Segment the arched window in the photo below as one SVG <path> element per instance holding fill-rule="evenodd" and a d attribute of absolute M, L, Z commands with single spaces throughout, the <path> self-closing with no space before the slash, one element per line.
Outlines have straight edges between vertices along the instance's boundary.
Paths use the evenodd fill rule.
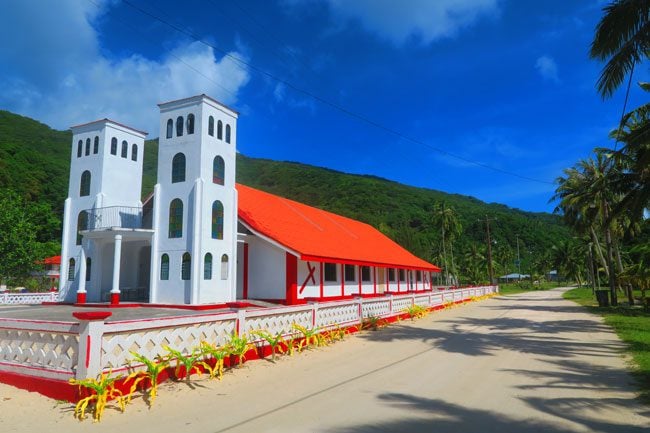
<path fill-rule="evenodd" d="M 80 186 L 80 195 L 81 197 L 85 196 L 89 196 L 90 192 L 91 179 L 91 175 L 90 171 L 87 170 L 82 173 L 81 177 Z"/>
<path fill-rule="evenodd" d="M 227 280 L 228 278 L 228 256 L 224 253 L 221 258 L 221 279 L 223 280 Z"/>
<path fill-rule="evenodd" d="M 92 262 L 90 257 L 86 258 L 86 270 L 85 279 L 86 281 L 90 281 L 91 279 L 91 268 Z"/>
<path fill-rule="evenodd" d="M 183 134 L 183 117 L 181 116 L 179 116 L 176 121 L 176 136 L 182 136 Z"/>
<path fill-rule="evenodd" d="M 81 157 L 83 152 L 83 141 L 81 140 L 78 141 L 77 153 L 77 157 Z"/>
<path fill-rule="evenodd" d="M 182 258 L 181 275 L 181 279 L 184 280 L 190 280 L 191 274 L 191 258 L 190 254 L 186 252 L 186 253 L 183 254 Z"/>
<path fill-rule="evenodd" d="M 77 225 L 77 232 L 76 245 L 81 245 L 82 243 L 82 236 L 81 231 L 89 229 L 88 228 L 88 215 L 86 211 L 81 211 L 78 216 Z"/>
<path fill-rule="evenodd" d="M 128 156 L 128 143 L 125 139 L 124 141 L 122 141 L 121 153 L 121 157 L 123 158 L 127 158 Z"/>
<path fill-rule="evenodd" d="M 186 173 L 186 159 L 184 153 L 178 153 L 173 157 L 172 164 L 172 183 L 183 182 L 185 181 Z"/>
<path fill-rule="evenodd" d="M 117 138 L 113 137 L 111 141 L 111 152 L 109 152 L 113 155 L 117 155 Z"/>
<path fill-rule="evenodd" d="M 94 141 L 93 150 L 93 154 L 97 154 L 98 153 L 99 143 L 99 137 L 97 136 L 95 136 Z"/>
<path fill-rule="evenodd" d="M 168 119 L 166 129 L 166 138 L 168 139 L 172 138 L 173 134 L 173 121 L 172 119 Z"/>
<path fill-rule="evenodd" d="M 132 144 L 131 153 L 131 157 L 132 161 L 137 161 L 137 156 L 138 148 L 136 144 Z"/>
<path fill-rule="evenodd" d="M 88 138 L 86 139 L 85 148 L 85 154 L 86 156 L 90 155 L 90 148 L 91 142 L 90 138 Z"/>
<path fill-rule="evenodd" d="M 194 125 L 195 119 L 194 114 L 190 113 L 187 118 L 187 133 L 188 135 L 194 133 Z"/>
<path fill-rule="evenodd" d="M 160 279 L 163 280 L 169 280 L 169 258 L 168 254 L 163 254 L 161 257 L 160 275 Z"/>
<path fill-rule="evenodd" d="M 212 239 L 223 239 L 224 213 L 223 205 L 219 200 L 213 202 L 212 209 Z"/>
<path fill-rule="evenodd" d="M 225 139 L 226 143 L 230 143 L 231 141 L 231 129 L 230 125 L 227 124 L 226 126 L 225 135 Z"/>
<path fill-rule="evenodd" d="M 214 136 L 214 118 L 213 116 L 209 116 L 208 127 L 208 135 L 213 136 Z"/>
<path fill-rule="evenodd" d="M 225 164 L 223 158 L 220 156 L 216 156 L 213 161 L 213 183 L 220 185 L 224 185 L 225 169 Z"/>
<path fill-rule="evenodd" d="M 211 280 L 212 278 L 212 261 L 213 263 L 212 255 L 211 253 L 207 253 L 204 258 L 204 280 Z"/>
<path fill-rule="evenodd" d="M 221 120 L 219 120 L 217 124 L 217 138 L 221 140 L 222 138 L 223 140 L 223 124 Z"/>
<path fill-rule="evenodd" d="M 176 198 L 170 203 L 169 212 L 169 238 L 178 238 L 182 237 L 183 223 L 183 203 L 180 199 Z"/>
<path fill-rule="evenodd" d="M 75 277 L 75 267 L 76 265 L 75 260 L 74 258 L 70 258 L 69 261 L 68 276 L 68 280 L 70 281 L 74 281 Z"/>

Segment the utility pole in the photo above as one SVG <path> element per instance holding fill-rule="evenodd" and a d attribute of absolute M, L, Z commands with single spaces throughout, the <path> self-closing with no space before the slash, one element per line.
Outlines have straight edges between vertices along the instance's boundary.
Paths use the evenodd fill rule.
<path fill-rule="evenodd" d="M 516 233 L 517 252 L 517 256 L 518 276 L 518 280 L 521 280 L 521 263 L 520 256 L 519 239 L 519 235 L 517 234 Z"/>
<path fill-rule="evenodd" d="M 490 227 L 489 223 L 498 219 L 496 218 L 489 218 L 486 214 L 485 218 L 487 237 L 487 241 L 488 263 L 488 269 L 490 285 L 494 283 L 494 276 L 492 264 L 492 249 L 491 244 Z M 477 220 L 482 221 L 483 220 Z"/>

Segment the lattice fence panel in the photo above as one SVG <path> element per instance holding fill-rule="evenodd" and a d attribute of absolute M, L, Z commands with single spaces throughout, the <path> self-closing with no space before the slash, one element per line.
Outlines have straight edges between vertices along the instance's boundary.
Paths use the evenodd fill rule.
<path fill-rule="evenodd" d="M 417 305 L 428 308 L 430 306 L 429 303 L 429 297 L 428 295 L 426 296 L 417 296 L 414 298 L 414 302 L 416 306 Z"/>
<path fill-rule="evenodd" d="M 305 310 L 288 313 L 281 313 L 255 317 L 247 317 L 244 323 L 244 333 L 249 334 L 253 331 L 264 330 L 274 335 L 281 331 L 282 335 L 297 332 L 291 328 L 294 323 L 307 328 L 312 328 L 312 310 Z"/>
<path fill-rule="evenodd" d="M 45 293 L 8 293 L 0 294 L 0 304 L 13 305 L 21 305 L 40 304 L 44 302 L 54 302 L 58 300 L 58 292 L 47 292 Z"/>
<path fill-rule="evenodd" d="M 362 305 L 362 312 L 364 318 L 373 317 L 382 317 L 390 314 L 390 300 L 382 300 L 380 301 L 376 301 L 364 302 Z"/>
<path fill-rule="evenodd" d="M 167 354 L 162 346 L 168 346 L 173 349 L 189 354 L 193 349 L 199 346 L 202 340 L 213 344 L 222 345 L 228 341 L 235 328 L 235 319 L 215 322 L 209 322 L 133 332 L 107 333 L 103 335 L 102 356 L 102 369 L 113 369 L 125 366 L 132 357 L 131 351 L 153 360 L 156 356 Z"/>
<path fill-rule="evenodd" d="M 78 359 L 78 335 L 40 331 L 5 329 L 0 329 L 0 361 L 61 371 L 71 372 L 76 366 Z"/>
<path fill-rule="evenodd" d="M 396 312 L 402 312 L 407 308 L 412 306 L 412 300 L 409 296 L 404 298 L 397 298 L 393 300 L 393 311 Z"/>
<path fill-rule="evenodd" d="M 360 321 L 358 306 L 357 302 L 350 304 L 346 304 L 320 308 L 317 310 L 316 325 L 321 328 L 327 328 L 337 324 L 342 325 L 352 323 L 356 323 Z"/>

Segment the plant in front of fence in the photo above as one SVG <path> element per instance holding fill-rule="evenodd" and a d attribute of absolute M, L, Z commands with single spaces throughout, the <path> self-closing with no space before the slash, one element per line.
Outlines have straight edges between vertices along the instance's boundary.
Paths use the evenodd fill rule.
<path fill-rule="evenodd" d="M 192 369 L 193 370 L 200 374 L 201 372 L 199 365 L 202 355 L 201 351 L 196 348 L 192 350 L 189 354 L 185 354 L 166 345 L 162 345 L 163 349 L 168 352 L 167 361 L 171 363 L 172 359 L 176 361 L 176 366 L 174 372 L 176 379 L 181 379 L 180 375 L 181 367 L 184 367 L 184 379 L 189 384 L 191 380 Z"/>
<path fill-rule="evenodd" d="M 226 346 L 219 346 L 211 344 L 202 340 L 200 349 L 204 357 L 205 356 L 214 358 L 215 362 L 213 366 L 205 360 L 200 362 L 199 364 L 206 368 L 209 373 L 211 379 L 217 377 L 220 381 L 223 377 L 224 363 L 225 358 L 231 355 L 230 347 Z"/>
<path fill-rule="evenodd" d="M 114 383 L 123 376 L 112 377 L 112 370 L 107 373 L 102 372 L 97 379 L 91 378 L 80 380 L 72 378 L 68 381 L 72 385 L 78 385 L 80 392 L 83 387 L 90 395 L 78 401 L 73 412 L 74 416 L 80 420 L 86 419 L 86 410 L 90 407 L 93 411 L 93 416 L 94 422 L 99 422 L 105 409 L 109 399 L 117 399 L 120 410 L 124 413 L 126 402 L 126 398 L 120 390 L 114 387 Z"/>
<path fill-rule="evenodd" d="M 228 344 L 230 354 L 236 356 L 238 361 L 238 367 L 242 366 L 245 360 L 245 354 L 254 347 L 248 340 L 247 336 L 244 334 L 239 336 L 236 331 L 233 331 L 231 338 Z"/>
<path fill-rule="evenodd" d="M 321 346 L 325 344 L 325 341 L 323 337 L 319 332 L 319 328 L 307 328 L 300 325 L 296 323 L 293 323 L 292 328 L 296 330 L 302 334 L 303 338 L 300 343 L 298 347 L 298 351 L 301 352 L 304 347 L 309 348 L 313 346 Z"/>
<path fill-rule="evenodd" d="M 428 313 L 428 309 L 427 308 L 420 305 L 415 304 L 405 308 L 403 311 L 407 313 L 409 316 L 412 321 L 416 318 L 421 318 L 425 317 Z"/>
<path fill-rule="evenodd" d="M 296 346 L 295 342 L 296 338 L 293 334 L 290 334 L 285 337 L 284 336 L 284 340 L 282 344 L 284 353 L 290 355 L 288 356 L 293 356 Z"/>
<path fill-rule="evenodd" d="M 272 357 L 272 361 L 275 362 L 276 358 L 276 352 L 277 350 L 280 354 L 284 352 L 281 344 L 285 342 L 283 337 L 282 332 L 278 332 L 274 335 L 265 330 L 258 330 L 251 333 L 256 335 L 263 339 L 271 347 Z"/>
<path fill-rule="evenodd" d="M 386 321 L 377 316 L 370 316 L 365 319 L 364 319 L 363 323 L 365 328 L 370 329 L 374 331 L 377 331 L 378 329 L 387 325 Z"/>
<path fill-rule="evenodd" d="M 150 408 L 153 404 L 157 395 L 158 382 L 158 378 L 161 372 L 165 370 L 169 365 L 169 361 L 159 356 L 153 359 L 150 359 L 145 356 L 132 351 L 130 352 L 134 359 L 128 361 L 129 367 L 133 369 L 132 362 L 138 362 L 144 365 L 146 369 L 143 372 L 142 370 L 134 371 L 125 379 L 125 382 L 133 381 L 129 394 L 127 398 L 127 403 L 129 403 L 139 384 L 146 380 L 150 383 L 150 386 L 148 394 L 148 405 Z"/>

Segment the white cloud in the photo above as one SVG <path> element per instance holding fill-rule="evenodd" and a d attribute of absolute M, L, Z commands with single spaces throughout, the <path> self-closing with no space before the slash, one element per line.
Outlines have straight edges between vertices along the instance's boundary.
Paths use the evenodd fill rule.
<path fill-rule="evenodd" d="M 553 58 L 547 55 L 543 55 L 536 60 L 535 67 L 542 78 L 545 80 L 551 81 L 555 83 L 559 83 L 560 81 L 558 73 L 558 68 L 557 64 Z"/>
<path fill-rule="evenodd" d="M 155 60 L 136 54 L 113 61 L 101 52 L 98 33 L 93 26 L 93 21 L 103 13 L 105 6 L 99 9 L 91 3 L 72 0 L 56 2 L 31 1 L 16 2 L 0 16 L 0 39 L 11 42 L 0 45 L 0 106 L 43 121 L 60 129 L 99 118 L 109 117 L 133 127 L 148 130 L 153 138 L 159 135 L 157 103 L 201 93 L 206 93 L 227 104 L 236 104 L 239 91 L 250 78 L 247 70 L 227 56 L 216 58 L 212 48 L 197 42 L 181 44 L 160 59 Z M 230 55 L 242 58 L 242 54 L 234 53 Z"/>
<path fill-rule="evenodd" d="M 399 45 L 414 37 L 420 40 L 425 45 L 435 40 L 456 35 L 458 31 L 475 23 L 481 16 L 498 14 L 498 0 L 410 0 L 406 2 L 391 0 L 327 0 L 335 16 L 343 20 L 358 20 L 366 30 Z"/>

